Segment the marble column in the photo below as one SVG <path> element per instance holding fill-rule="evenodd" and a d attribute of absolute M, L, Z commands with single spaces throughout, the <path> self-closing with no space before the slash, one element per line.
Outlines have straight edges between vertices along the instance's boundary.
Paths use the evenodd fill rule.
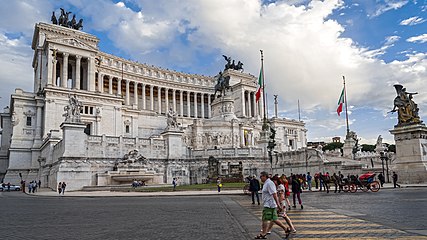
<path fill-rule="evenodd" d="M 190 97 L 190 93 L 191 92 L 187 91 L 187 117 L 191 117 L 191 111 L 190 102 L 191 104 Z"/>
<path fill-rule="evenodd" d="M 245 100 L 245 91 L 246 90 L 242 89 L 241 97 L 242 101 L 241 102 L 242 106 L 241 110 L 242 112 L 242 116 L 245 117 L 246 117 L 246 113 Z"/>
<path fill-rule="evenodd" d="M 56 66 L 57 62 L 56 58 L 53 58 L 52 61 L 52 76 L 51 85 L 56 86 Z"/>
<path fill-rule="evenodd" d="M 41 140 L 42 135 L 41 131 L 42 127 L 42 102 L 38 100 L 37 101 L 36 119 L 36 138 L 36 139 Z"/>
<path fill-rule="evenodd" d="M 153 88 L 154 89 L 153 85 L 150 85 L 150 110 L 153 111 L 154 111 L 154 100 L 153 96 L 154 92 Z"/>
<path fill-rule="evenodd" d="M 197 94 L 196 92 L 192 93 L 194 94 L 194 118 L 198 118 L 198 114 L 197 101 Z"/>
<path fill-rule="evenodd" d="M 204 108 L 205 103 L 204 99 L 205 95 L 204 93 L 201 93 L 201 118 L 205 118 L 205 106 Z"/>
<path fill-rule="evenodd" d="M 211 118 L 211 94 L 208 94 L 208 118 Z"/>
<path fill-rule="evenodd" d="M 178 90 L 180 91 L 180 116 L 183 117 L 184 115 L 183 109 L 184 111 L 183 102 L 184 104 L 183 97 L 183 92 L 182 90 Z"/>
<path fill-rule="evenodd" d="M 133 83 L 134 83 L 134 105 L 136 108 L 137 110 L 138 108 L 138 84 L 135 80 Z"/>
<path fill-rule="evenodd" d="M 67 88 L 68 72 L 68 61 L 69 53 L 63 53 L 63 66 L 61 83 L 61 87 Z"/>
<path fill-rule="evenodd" d="M 253 114 L 254 117 L 258 117 L 259 113 L 258 115 L 257 103 L 256 105 L 256 99 L 255 92 L 252 92 L 252 101 L 253 109 L 254 113 Z"/>
<path fill-rule="evenodd" d="M 104 74 L 100 73 L 98 73 L 98 91 L 101 93 L 103 93 L 103 87 L 104 83 L 103 78 L 104 78 Z"/>
<path fill-rule="evenodd" d="M 161 114 L 162 112 L 161 96 L 161 88 L 159 87 L 157 87 L 158 91 L 158 113 Z"/>
<path fill-rule="evenodd" d="M 248 116 L 251 117 L 252 117 L 251 101 L 251 94 L 248 90 L 247 94 L 248 96 L 248 103 L 247 101 L 248 105 Z"/>
<path fill-rule="evenodd" d="M 121 85 L 122 79 L 118 79 L 117 84 L 117 95 L 120 96 L 121 96 Z"/>
<path fill-rule="evenodd" d="M 80 77 L 81 73 L 81 60 L 82 56 L 78 55 L 76 55 L 76 76 L 75 85 L 75 89 L 80 89 L 81 87 L 81 83 L 80 85 L 81 79 Z"/>
<path fill-rule="evenodd" d="M 167 88 L 165 88 L 165 114 L 169 109 L 169 94 L 168 96 L 169 89 Z"/>
<path fill-rule="evenodd" d="M 177 109 L 176 111 L 176 90 L 174 89 L 172 89 L 172 96 L 173 100 L 172 102 L 173 108 L 173 110 L 176 114 Z"/>
<path fill-rule="evenodd" d="M 130 81 L 128 80 L 126 80 L 126 86 L 125 101 L 125 105 L 129 105 L 130 103 L 130 95 L 129 97 L 130 93 L 129 88 Z"/>
<path fill-rule="evenodd" d="M 94 92 L 95 90 L 95 64 L 94 59 L 93 57 L 89 57 L 88 60 L 88 75 L 87 73 L 88 84 L 87 89 L 90 91 Z"/>
<path fill-rule="evenodd" d="M 113 94 L 113 77 L 110 75 L 108 76 L 109 80 L 109 94 Z"/>
<path fill-rule="evenodd" d="M 145 88 L 146 86 L 147 85 L 143 83 L 142 86 L 142 109 L 145 110 L 146 108 L 146 88 Z"/>

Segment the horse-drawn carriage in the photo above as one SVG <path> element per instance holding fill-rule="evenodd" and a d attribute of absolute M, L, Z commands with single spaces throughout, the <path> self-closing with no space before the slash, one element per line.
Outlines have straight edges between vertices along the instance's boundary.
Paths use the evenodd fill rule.
<path fill-rule="evenodd" d="M 366 192 L 370 190 L 373 192 L 378 192 L 380 188 L 380 183 L 374 179 L 376 175 L 375 173 L 366 173 L 364 174 L 363 174 L 359 177 L 352 175 L 349 178 L 343 179 L 342 188 L 344 192 L 348 192 L 349 191 L 352 193 L 356 192 L 359 188 L 361 191 Z"/>

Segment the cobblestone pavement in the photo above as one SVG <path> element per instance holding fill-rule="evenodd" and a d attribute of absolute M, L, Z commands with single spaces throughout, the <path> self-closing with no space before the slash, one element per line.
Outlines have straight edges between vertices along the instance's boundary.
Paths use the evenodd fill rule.
<path fill-rule="evenodd" d="M 425 218 L 425 201 L 423 193 L 425 189 L 419 190 L 403 190 L 398 193 L 391 190 L 389 192 L 377 193 L 370 195 L 361 195 L 371 193 L 349 194 L 335 195 L 318 192 L 314 193 L 304 193 L 303 200 L 307 203 L 303 210 L 298 208 L 293 208 L 289 211 L 289 215 L 297 230 L 297 234 L 292 234 L 289 239 L 344 239 L 348 240 L 359 239 L 427 239 L 425 235 L 426 223 L 422 218 Z M 257 229 L 260 229 L 260 225 L 262 212 L 262 207 L 252 204 L 249 196 L 234 196 L 233 199 L 259 219 Z M 387 211 L 391 209 L 391 213 L 385 215 L 386 217 L 401 214 L 397 218 L 407 218 L 406 223 L 400 223 L 400 226 L 381 223 L 375 216 L 370 216 L 369 211 L 376 215 L 379 211 Z M 418 201 L 423 200 L 424 204 L 419 206 L 417 220 L 413 220 L 414 213 L 412 208 L 402 204 L 396 207 L 395 204 L 390 204 L 395 200 L 390 196 L 403 199 L 413 204 Z M 283 239 L 284 231 L 279 227 L 275 226 L 272 234 L 268 239 Z M 420 231 L 412 230 L 407 226 L 413 226 Z M 377 201 L 374 204 L 369 201 Z M 344 209 L 352 209 L 348 212 Z M 389 204 L 384 204 L 385 200 Z M 387 221 L 393 221 L 392 218 Z M 370 199 L 373 195 L 374 199 Z M 359 209 L 360 213 L 356 213 Z"/>

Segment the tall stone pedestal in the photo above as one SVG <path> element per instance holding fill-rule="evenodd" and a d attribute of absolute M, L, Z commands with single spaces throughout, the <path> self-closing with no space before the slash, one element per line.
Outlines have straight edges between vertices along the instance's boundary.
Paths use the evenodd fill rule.
<path fill-rule="evenodd" d="M 347 158 L 354 159 L 353 149 L 356 144 L 356 140 L 350 137 L 346 137 L 345 142 L 344 140 L 343 151 L 343 157 Z"/>
<path fill-rule="evenodd" d="M 392 162 L 392 170 L 399 174 L 398 182 L 405 183 L 423 183 L 427 182 L 427 127 L 423 124 L 412 124 L 414 125 L 402 126 L 397 126 L 389 132 L 394 135 L 396 146 L 396 158 L 394 162 Z"/>
<path fill-rule="evenodd" d="M 226 121 L 229 121 L 233 119 L 237 119 L 237 118 L 234 112 L 234 101 L 231 96 L 226 96 L 222 97 L 214 99 L 214 100 L 211 105 L 212 112 L 212 119 L 222 119 Z"/>
<path fill-rule="evenodd" d="M 64 150 L 63 157 L 85 157 L 86 149 L 86 143 L 82 140 L 87 138 L 85 133 L 84 132 L 85 127 L 86 129 L 86 125 L 82 123 L 73 123 L 65 122 L 60 125 L 63 132 L 63 142 Z"/>
<path fill-rule="evenodd" d="M 167 155 L 168 159 L 180 159 L 184 158 L 186 153 L 186 149 L 183 143 L 183 138 L 182 140 L 183 133 L 181 130 L 177 129 L 168 129 L 160 135 L 166 140 L 167 151 Z"/>

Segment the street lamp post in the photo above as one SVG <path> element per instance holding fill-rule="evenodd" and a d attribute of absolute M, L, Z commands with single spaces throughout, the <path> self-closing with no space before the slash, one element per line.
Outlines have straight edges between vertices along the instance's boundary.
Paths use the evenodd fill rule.
<path fill-rule="evenodd" d="M 384 161 L 386 158 L 385 154 L 382 150 L 380 153 L 380 158 L 382 162 L 382 175 L 385 176 L 384 163 Z M 387 175 L 388 177 L 388 172 Z M 388 181 L 388 178 L 387 179 Z"/>
<path fill-rule="evenodd" d="M 389 174 L 388 160 L 389 160 L 388 154 L 385 154 L 386 168 L 387 182 L 388 183 L 390 183 Z"/>

